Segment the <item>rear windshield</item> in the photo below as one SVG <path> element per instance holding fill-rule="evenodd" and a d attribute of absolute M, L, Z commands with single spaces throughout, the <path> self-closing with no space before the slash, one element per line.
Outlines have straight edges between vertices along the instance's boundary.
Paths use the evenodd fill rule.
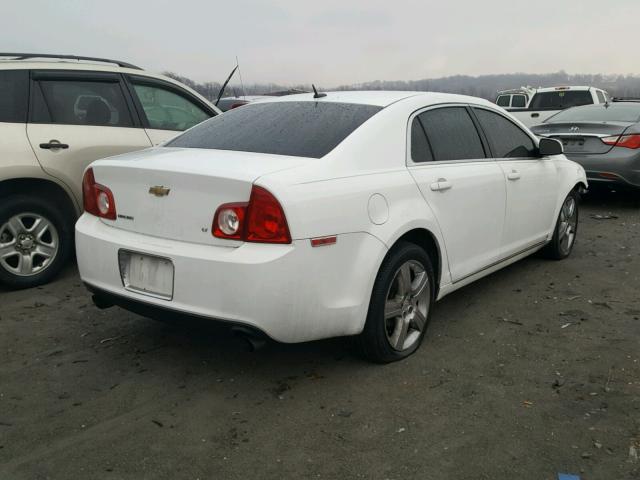
<path fill-rule="evenodd" d="M 594 104 L 590 91 L 582 91 L 563 91 L 543 92 L 535 94 L 529 106 L 530 110 L 542 110 L 546 109 L 553 110 L 558 110 L 581 105 Z"/>
<path fill-rule="evenodd" d="M 358 127 L 382 108 L 377 106 L 327 102 L 303 102 L 287 101 L 250 104 L 227 112 L 223 115 L 216 116 L 189 130 L 166 145 L 170 147 L 216 149 L 318 158 L 324 157 Z"/>
<path fill-rule="evenodd" d="M 620 122 L 635 123 L 640 121 L 640 103 L 636 104 L 614 104 L 605 105 L 593 105 L 585 106 L 569 109 L 559 113 L 548 119 L 545 123 L 566 122 Z"/>

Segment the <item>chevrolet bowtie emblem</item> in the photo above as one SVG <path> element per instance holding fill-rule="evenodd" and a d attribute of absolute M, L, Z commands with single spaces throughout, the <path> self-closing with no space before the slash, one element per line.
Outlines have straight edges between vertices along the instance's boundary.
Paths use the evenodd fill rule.
<path fill-rule="evenodd" d="M 158 197 L 166 196 L 170 193 L 170 189 L 169 187 L 159 186 L 153 186 L 149 188 L 149 192 L 147 193 L 154 195 Z"/>

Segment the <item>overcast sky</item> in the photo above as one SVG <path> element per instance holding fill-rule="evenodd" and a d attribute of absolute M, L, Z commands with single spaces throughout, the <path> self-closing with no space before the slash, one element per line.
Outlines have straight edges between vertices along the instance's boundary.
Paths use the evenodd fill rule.
<path fill-rule="evenodd" d="M 4 51 L 30 51 L 110 57 L 132 62 L 152 71 L 172 71 L 200 81 L 222 81 L 239 57 L 244 83 L 276 82 L 285 84 L 314 83 L 327 87 L 373 80 L 410 80 L 460 74 L 473 75 L 516 72 L 543 73 L 565 70 L 570 73 L 639 73 L 640 67 L 634 56 L 638 39 L 638 0 L 539 0 L 535 1 L 501 0 L 434 1 L 386 0 L 353 1 L 345 0 L 229 0 L 221 2 L 216 0 L 99 0 L 4 0 L 0 22 L 0 48 Z"/>

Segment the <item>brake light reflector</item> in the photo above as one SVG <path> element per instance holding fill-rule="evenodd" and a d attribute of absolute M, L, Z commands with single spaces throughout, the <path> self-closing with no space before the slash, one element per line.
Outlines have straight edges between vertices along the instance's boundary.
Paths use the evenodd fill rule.
<path fill-rule="evenodd" d="M 115 200 L 113 194 L 109 188 L 103 185 L 96 183 L 95 180 L 93 169 L 89 168 L 84 174 L 82 186 L 83 192 L 83 207 L 86 212 L 99 217 L 114 220 L 117 218 L 115 204 Z"/>
<path fill-rule="evenodd" d="M 631 134 L 629 135 L 615 136 L 605 137 L 601 139 L 603 143 L 608 145 L 626 148 L 633 149 L 640 149 L 640 134 Z"/>
<path fill-rule="evenodd" d="M 212 235 L 218 238 L 241 240 L 249 242 L 286 244 L 291 243 L 291 237 L 284 212 L 278 200 L 267 190 L 261 187 L 253 185 L 248 203 L 230 203 L 221 205 L 215 212 L 212 229 Z"/>

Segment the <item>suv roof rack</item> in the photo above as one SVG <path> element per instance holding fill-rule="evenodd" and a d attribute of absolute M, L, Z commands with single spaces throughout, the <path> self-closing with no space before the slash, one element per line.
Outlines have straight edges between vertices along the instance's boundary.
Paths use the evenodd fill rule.
<path fill-rule="evenodd" d="M 124 68 L 129 68 L 139 70 L 143 69 L 139 67 L 129 63 L 116 60 L 95 57 L 91 57 L 71 55 L 47 54 L 33 53 L 0 53 L 0 57 L 12 57 L 13 60 L 24 60 L 36 58 L 50 58 L 70 60 L 101 62 L 114 64 Z"/>

